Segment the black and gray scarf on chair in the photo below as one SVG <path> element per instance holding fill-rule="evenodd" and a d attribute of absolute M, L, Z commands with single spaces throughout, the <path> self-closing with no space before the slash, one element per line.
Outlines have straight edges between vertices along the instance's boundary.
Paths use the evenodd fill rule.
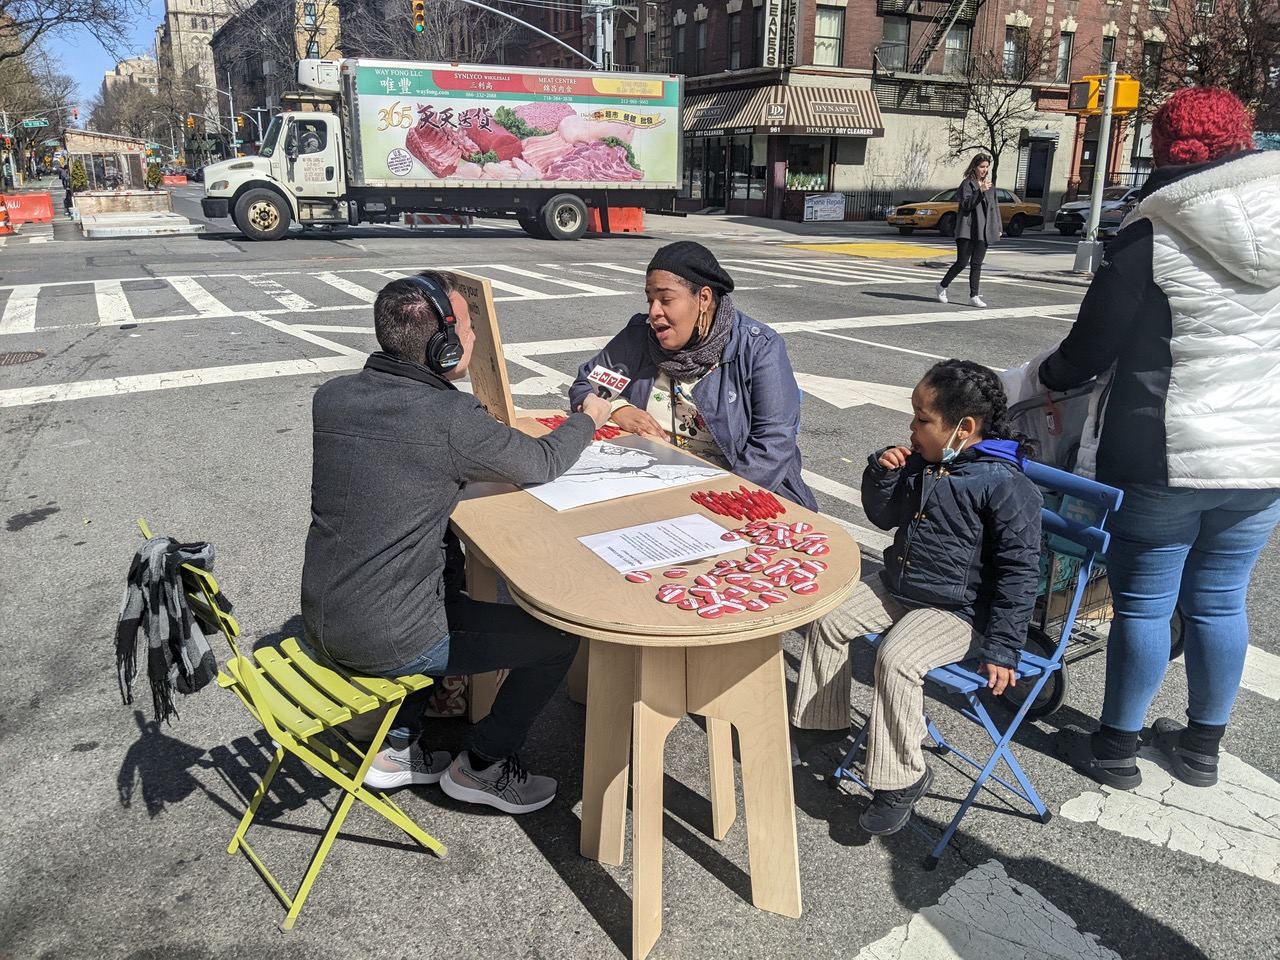
<path fill-rule="evenodd" d="M 726 293 L 720 296 L 716 311 L 706 335 L 701 337 L 696 336 L 683 348 L 674 352 L 669 352 L 662 348 L 650 329 L 648 338 L 649 355 L 661 371 L 669 376 L 673 382 L 687 382 L 699 379 L 719 363 L 732 332 L 735 310 L 730 295 Z"/>

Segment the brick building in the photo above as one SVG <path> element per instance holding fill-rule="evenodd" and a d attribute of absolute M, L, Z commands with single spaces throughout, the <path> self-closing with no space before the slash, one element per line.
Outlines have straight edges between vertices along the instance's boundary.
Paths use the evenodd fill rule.
<path fill-rule="evenodd" d="M 848 192 L 850 215 L 860 215 L 857 203 L 898 200 L 955 186 L 967 158 L 949 158 L 948 128 L 967 112 L 966 72 L 974 57 L 1016 58 L 1021 50 L 1044 48 L 1038 69 L 1019 94 L 1030 106 L 1015 142 L 1000 158 L 999 183 L 1042 203 L 1049 214 L 1066 195 L 1091 182 L 1097 149 L 1096 119 L 1085 122 L 1065 113 L 1069 80 L 1100 70 L 1110 57 L 1135 76 L 1161 54 L 1161 22 L 1170 4 L 1193 3 L 1208 10 L 1214 0 L 667 0 L 639 5 L 636 18 L 614 14 L 614 69 L 686 74 L 683 207 L 776 217 L 795 214 L 806 190 Z M 595 57 L 595 13 L 521 7 L 518 14 Z M 1116 123 L 1108 178 L 1136 176 L 1149 166 L 1149 143 L 1139 122 Z M 511 61 L 548 66 L 575 67 L 570 53 L 523 34 Z"/>

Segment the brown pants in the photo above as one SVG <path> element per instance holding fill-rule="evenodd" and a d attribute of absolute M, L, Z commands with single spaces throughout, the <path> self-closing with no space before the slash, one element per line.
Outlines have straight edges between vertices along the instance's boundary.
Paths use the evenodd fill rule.
<path fill-rule="evenodd" d="M 886 632 L 876 655 L 873 701 L 868 725 L 867 784 L 874 790 L 896 790 L 918 782 L 925 769 L 921 745 L 926 733 L 923 712 L 923 677 L 931 668 L 972 657 L 983 638 L 966 621 L 953 613 L 931 608 L 908 609 L 890 596 L 879 575 L 860 584 L 848 601 L 807 629 L 791 719 L 796 728 L 837 730 L 851 724 L 851 672 L 848 653 L 849 640 L 862 635 Z"/>

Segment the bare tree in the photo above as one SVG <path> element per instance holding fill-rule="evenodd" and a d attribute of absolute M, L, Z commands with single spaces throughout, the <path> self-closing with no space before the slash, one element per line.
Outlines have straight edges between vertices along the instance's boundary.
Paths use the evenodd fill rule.
<path fill-rule="evenodd" d="M 70 113 L 69 99 L 74 94 L 74 81 L 58 69 L 40 46 L 29 47 L 25 56 L 0 60 L 0 108 L 8 112 L 11 118 L 41 118 L 48 121 L 48 127 L 26 128 L 19 124 L 12 127 L 16 154 L 23 157 L 27 148 L 65 127 Z"/>
<path fill-rule="evenodd" d="M 436 0 L 426 6 L 426 30 L 419 34 L 412 31 L 408 0 L 340 0 L 342 7 L 343 49 L 348 55 L 394 59 L 472 63 L 501 63 L 505 46 L 520 29 L 510 21 L 455 0 Z"/>
<path fill-rule="evenodd" d="M 172 124 L 173 118 L 165 116 L 159 96 L 149 88 L 139 83 L 122 82 L 117 84 L 103 87 L 91 102 L 88 121 L 90 129 L 107 133 L 117 133 L 143 139 L 159 140 L 158 132 L 166 129 L 166 118 Z"/>
<path fill-rule="evenodd" d="M 918 191 L 928 184 L 933 170 L 933 152 L 934 138 L 922 130 L 916 130 L 912 135 L 900 159 L 896 172 L 896 188 L 907 191 Z"/>
<path fill-rule="evenodd" d="M 1051 43 L 1039 32 L 1028 26 L 1014 34 L 1012 43 L 1007 42 L 1001 50 L 986 50 L 973 55 L 961 84 L 968 108 L 963 116 L 950 122 L 948 132 L 949 158 L 960 159 L 977 152 L 987 152 L 992 158 L 991 180 L 996 181 L 1001 157 L 1005 150 L 1019 141 L 1022 129 L 1038 119 L 1035 87 L 1045 76 L 1045 65 L 1051 52 Z"/>
<path fill-rule="evenodd" d="M 113 55 L 128 45 L 133 27 L 139 19 L 147 16 L 147 0 L 0 0 L 0 62 L 21 58 L 36 47 L 42 38 L 63 32 L 70 28 L 82 27 Z"/>
<path fill-rule="evenodd" d="M 1166 38 L 1157 62 L 1144 64 L 1153 103 L 1158 103 L 1178 89 L 1188 86 L 1214 86 L 1230 90 L 1257 113 L 1259 125 L 1273 128 L 1280 123 L 1280 0 L 1174 0 L 1162 26 Z"/>

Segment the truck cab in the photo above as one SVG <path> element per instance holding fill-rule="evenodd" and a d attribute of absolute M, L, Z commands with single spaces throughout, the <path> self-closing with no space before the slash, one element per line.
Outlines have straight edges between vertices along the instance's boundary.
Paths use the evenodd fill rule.
<path fill-rule="evenodd" d="M 315 224 L 342 224 L 349 223 L 341 123 L 335 113 L 318 109 L 285 112 L 273 118 L 264 134 L 259 155 L 223 161 L 205 168 L 205 196 L 202 202 L 204 215 L 211 219 L 229 216 L 240 232 L 253 241 L 281 239 L 294 221 L 304 226 Z"/>

